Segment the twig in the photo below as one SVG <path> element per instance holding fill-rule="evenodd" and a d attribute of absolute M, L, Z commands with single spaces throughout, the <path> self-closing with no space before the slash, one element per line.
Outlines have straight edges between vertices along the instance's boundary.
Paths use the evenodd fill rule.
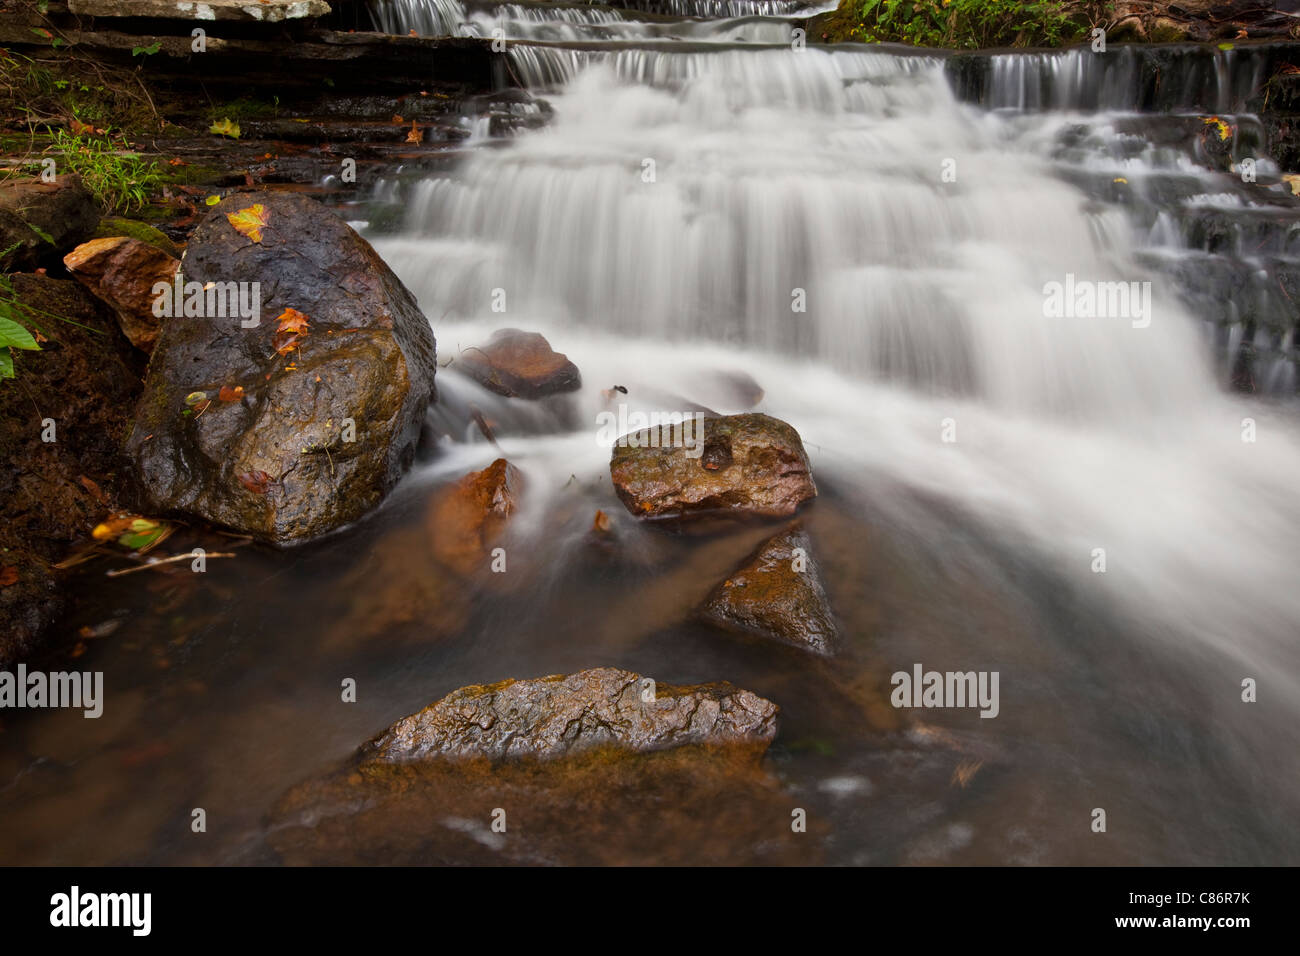
<path fill-rule="evenodd" d="M 132 573 L 157 567 L 163 565 L 193 559 L 197 556 L 192 552 L 178 554 L 165 558 L 151 560 L 137 566 L 105 572 L 108 577 L 117 577 Z M 204 553 L 202 556 L 204 560 L 208 558 L 229 558 L 238 556 L 233 553 L 217 553 Z"/>

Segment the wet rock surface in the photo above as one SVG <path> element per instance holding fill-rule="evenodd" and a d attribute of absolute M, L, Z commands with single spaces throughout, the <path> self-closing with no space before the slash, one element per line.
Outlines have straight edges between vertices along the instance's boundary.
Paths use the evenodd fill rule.
<path fill-rule="evenodd" d="M 438 562 L 462 576 L 487 567 L 491 547 L 500 536 L 509 517 L 515 512 L 524 485 L 520 471 L 503 459 L 498 459 L 485 469 L 469 474 L 454 485 L 439 492 L 431 505 L 428 524 L 435 557 Z"/>
<path fill-rule="evenodd" d="M 113 309 L 121 329 L 133 346 L 147 353 L 152 352 L 159 333 L 160 321 L 153 311 L 155 298 L 154 288 L 159 282 L 171 286 L 179 264 L 177 258 L 144 241 L 127 237 L 97 238 L 78 246 L 62 260 L 68 271 L 94 295 Z"/>
<path fill-rule="evenodd" d="M 69 173 L 47 183 L 39 180 L 20 180 L 0 185 L 0 273 L 57 264 L 59 257 L 79 243 L 92 236 L 100 220 L 99 207 L 79 176 Z"/>
<path fill-rule="evenodd" d="M 779 641 L 823 655 L 833 654 L 837 638 L 837 629 L 817 565 L 813 559 L 810 537 L 801 527 L 795 527 L 782 532 L 765 542 L 757 552 L 715 589 L 696 614 L 702 621 L 725 630 Z"/>
<path fill-rule="evenodd" d="M 20 303 L 71 321 L 40 318 L 48 338 L 39 351 L 23 351 L 15 361 L 17 380 L 0 383 L 0 444 L 6 464 L 0 471 L 0 497 L 6 516 L 0 524 L 0 583 L 0 606 L 0 666 L 30 657 L 68 601 L 68 584 L 51 565 L 63 560 L 106 513 L 121 509 L 130 497 L 129 465 L 119 449 L 128 426 L 128 412 L 140 390 L 143 359 L 120 335 L 110 311 L 74 282 L 30 275 L 11 277 Z M 53 442 L 42 440 L 51 421 Z"/>
<path fill-rule="evenodd" d="M 435 343 L 428 324 L 411 295 L 370 246 L 333 213 L 305 197 L 253 192 L 220 202 L 194 233 L 181 266 L 186 281 L 228 289 L 225 306 L 205 292 L 203 314 L 164 319 L 127 449 L 157 511 L 190 514 L 270 542 L 289 542 L 315 538 L 361 517 L 385 496 L 411 461 L 427 405 L 434 395 Z M 233 303 L 248 304 L 255 289 L 260 299 L 260 315 L 249 320 Z M 289 309 L 304 317 L 307 325 L 285 330 Z M 236 230 L 231 215 L 240 218 L 250 235 Z M 262 224 L 249 229 L 247 216 Z"/>
<path fill-rule="evenodd" d="M 688 747 L 634 755 L 605 748 L 555 760 L 494 764 L 485 760 L 404 764 L 361 763 L 290 789 L 270 812 L 267 840 L 278 861 L 291 865 L 318 865 L 344 862 L 383 865 L 568 865 L 809 864 L 821 861 L 825 823 L 811 814 L 807 833 L 792 833 L 791 812 L 798 802 L 761 764 L 739 748 Z"/>
<path fill-rule="evenodd" d="M 456 360 L 456 367 L 496 393 L 509 397 L 532 399 L 563 392 L 575 391 L 581 387 L 581 376 L 577 367 L 563 354 L 554 351 L 543 335 L 512 329 L 501 329 L 483 346 L 465 350 Z"/>
<path fill-rule="evenodd" d="M 628 443 L 615 446 L 611 462 L 611 476 L 618 496 L 630 512 L 641 517 L 660 518 L 723 514 L 769 516 L 789 516 L 816 493 L 808 459 L 798 433 L 789 424 L 763 414 L 753 413 L 704 419 L 702 449 L 697 435 L 692 437 L 695 448 L 688 448 L 684 429 L 666 425 L 643 430 L 628 438 Z"/>
<path fill-rule="evenodd" d="M 492 760 L 521 757 L 554 758 L 603 746 L 645 752 L 693 744 L 749 744 L 765 748 L 776 734 L 777 706 L 757 695 L 725 683 L 680 687 L 645 683 L 640 675 L 614 668 L 599 668 L 570 675 L 469 686 L 458 690 L 421 711 L 397 722 L 361 749 L 365 758 L 393 762 L 443 758 L 483 757 Z"/>

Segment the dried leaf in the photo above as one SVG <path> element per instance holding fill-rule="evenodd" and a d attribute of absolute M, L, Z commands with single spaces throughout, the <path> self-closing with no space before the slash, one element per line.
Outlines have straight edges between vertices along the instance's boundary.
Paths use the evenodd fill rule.
<path fill-rule="evenodd" d="M 17 567 L 12 565 L 0 568 L 0 587 L 8 587 L 17 582 L 19 575 Z"/>
<path fill-rule="evenodd" d="M 244 395 L 244 388 L 241 386 L 221 386 L 218 397 L 221 402 L 233 402 L 241 400 Z"/>
<path fill-rule="evenodd" d="M 287 308 L 277 319 L 277 324 L 273 339 L 273 348 L 277 354 L 283 355 L 296 348 L 300 348 L 300 340 L 309 333 L 309 316 L 292 308 Z"/>
<path fill-rule="evenodd" d="M 264 471 L 258 470 L 236 476 L 238 480 L 244 488 L 255 494 L 264 495 L 269 491 L 271 476 Z"/>
<path fill-rule="evenodd" d="M 414 120 L 411 128 L 406 134 L 405 142 L 417 144 L 422 143 L 423 137 L 423 133 Z"/>
<path fill-rule="evenodd" d="M 227 218 L 233 227 L 240 233 L 256 243 L 262 243 L 262 229 L 268 225 L 268 219 L 263 205 L 259 203 L 231 214 L 227 214 Z"/>
<path fill-rule="evenodd" d="M 232 121 L 227 117 L 219 121 L 213 123 L 209 129 L 210 133 L 226 136 L 235 139 L 239 139 L 241 131 L 238 123 Z"/>

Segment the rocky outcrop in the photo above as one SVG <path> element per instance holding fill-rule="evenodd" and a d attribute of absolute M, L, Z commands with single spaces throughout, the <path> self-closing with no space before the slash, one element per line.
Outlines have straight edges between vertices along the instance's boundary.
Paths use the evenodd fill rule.
<path fill-rule="evenodd" d="M 490 390 L 507 397 L 534 399 L 557 393 L 575 391 L 581 387 L 581 376 L 577 367 L 563 354 L 554 351 L 543 335 L 512 329 L 497 330 L 485 345 L 465 350 L 456 361 L 456 367 L 471 376 Z"/>
<path fill-rule="evenodd" d="M 139 393 L 143 359 L 118 333 L 111 313 L 75 282 L 30 275 L 11 277 L 18 302 L 36 311 L 46 339 L 39 351 L 22 351 L 15 360 L 16 381 L 0 382 L 0 445 L 5 463 L 0 476 L 0 667 L 31 656 L 64 606 L 69 593 L 52 566 L 67 557 L 105 514 L 129 507 L 128 464 L 119 449 L 128 427 L 128 413 Z"/>
<path fill-rule="evenodd" d="M 100 208 L 78 175 L 69 174 L 56 177 L 54 181 L 22 180 L 0 185 L 0 273 L 34 269 L 39 266 L 56 264 L 64 253 L 93 234 L 100 219 Z"/>
<path fill-rule="evenodd" d="M 664 425 L 621 437 L 611 459 L 611 475 L 617 495 L 632 514 L 649 518 L 684 517 L 698 515 L 736 515 L 789 516 L 816 493 L 809 462 L 798 433 L 789 424 L 759 413 L 704 419 L 703 436 L 691 434 L 689 428 Z"/>
<path fill-rule="evenodd" d="M 288 194 L 252 193 L 233 196 L 214 207 L 192 237 L 181 265 L 186 288 L 173 304 L 185 317 L 163 322 L 128 447 L 155 511 L 189 514 L 274 543 L 315 538 L 356 520 L 378 504 L 409 464 L 434 387 L 436 365 L 434 336 L 414 299 L 374 250 L 336 215 L 306 197 Z"/>
<path fill-rule="evenodd" d="M 128 237 L 97 238 L 78 246 L 62 260 L 68 271 L 94 295 L 113 309 L 121 329 L 131 344 L 147 353 L 152 352 L 159 333 L 160 319 L 154 314 L 155 286 L 160 283 L 171 288 L 179 263 L 177 258 L 146 242 Z"/>
<path fill-rule="evenodd" d="M 208 22 L 220 20 L 277 23 L 288 20 L 317 18 L 328 14 L 332 8 L 325 0 L 68 0 L 69 12 L 78 16 L 109 18 L 128 18 L 167 19 Z"/>
<path fill-rule="evenodd" d="M 504 459 L 497 459 L 488 468 L 469 474 L 455 484 L 439 491 L 430 508 L 428 523 L 435 558 L 446 567 L 466 576 L 487 567 L 491 547 L 501 534 L 508 519 L 518 507 L 518 500 L 523 488 L 523 480 L 518 470 Z"/>
<path fill-rule="evenodd" d="M 679 687 L 651 684 L 636 674 L 615 668 L 599 668 L 569 675 L 464 687 L 413 715 L 398 721 L 362 749 L 364 758 L 398 762 L 429 759 L 483 757 L 493 760 L 518 757 L 555 758 L 604 746 L 640 752 L 690 745 L 752 744 L 765 748 L 775 735 L 778 707 L 759 696 L 725 683 Z"/>
<path fill-rule="evenodd" d="M 823 655 L 831 655 L 835 649 L 837 630 L 807 533 L 802 528 L 796 527 L 782 532 L 767 541 L 747 560 L 712 592 L 697 613 L 699 619 L 725 630 L 779 641 Z"/>

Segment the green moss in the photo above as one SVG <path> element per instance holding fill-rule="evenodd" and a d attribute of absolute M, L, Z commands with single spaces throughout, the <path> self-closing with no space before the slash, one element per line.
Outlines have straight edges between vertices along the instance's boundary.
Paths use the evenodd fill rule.
<path fill-rule="evenodd" d="M 959 49 L 980 49 L 1000 47 L 1054 47 L 1083 38 L 1090 23 L 1088 4 L 1080 0 L 906 0 L 842 0 L 834 13 L 813 18 L 809 23 L 810 35 L 832 42 L 890 42 L 932 48 Z"/>
<path fill-rule="evenodd" d="M 135 220 L 117 217 L 108 217 L 101 220 L 93 238 L 104 238 L 125 236 L 143 241 L 173 256 L 180 257 L 180 248 L 160 231 L 151 225 Z"/>

